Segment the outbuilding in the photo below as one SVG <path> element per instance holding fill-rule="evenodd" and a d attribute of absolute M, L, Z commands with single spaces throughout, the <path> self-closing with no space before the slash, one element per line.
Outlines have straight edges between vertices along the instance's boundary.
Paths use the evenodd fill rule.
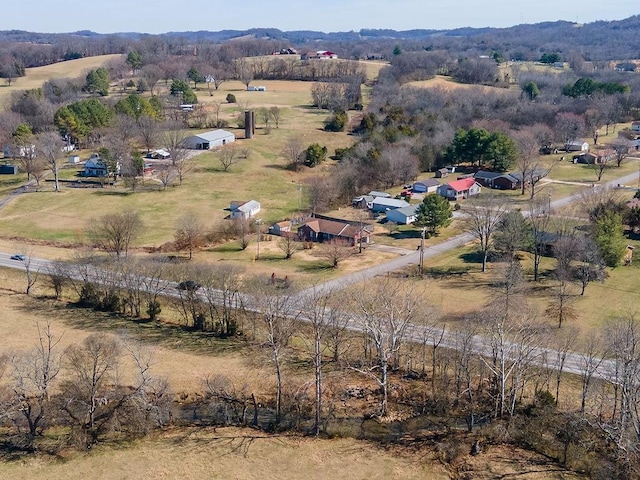
<path fill-rule="evenodd" d="M 206 132 L 188 137 L 183 141 L 183 145 L 185 148 L 197 150 L 208 150 L 214 148 L 223 146 L 230 143 L 235 142 L 235 135 L 231 132 L 220 129 Z"/>
<path fill-rule="evenodd" d="M 414 182 L 412 190 L 416 193 L 435 193 L 440 185 L 440 182 L 437 180 L 432 178 L 430 179 L 421 180 Z"/>
<path fill-rule="evenodd" d="M 408 205 L 410 206 L 389 211 L 386 216 L 387 221 L 393 222 L 397 224 L 408 225 L 414 223 L 416 219 L 417 213 L 418 208 L 420 204 L 413 205 Z"/>
<path fill-rule="evenodd" d="M 403 200 L 391 198 L 378 197 L 373 200 L 371 208 L 372 211 L 382 213 L 392 210 L 409 206 L 409 203 Z"/>

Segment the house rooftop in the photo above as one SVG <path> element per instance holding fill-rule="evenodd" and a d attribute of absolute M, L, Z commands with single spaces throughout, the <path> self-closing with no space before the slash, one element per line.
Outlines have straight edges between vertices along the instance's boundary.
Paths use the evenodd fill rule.
<path fill-rule="evenodd" d="M 476 182 L 475 178 L 469 177 L 471 178 L 466 178 L 454 181 L 448 183 L 449 187 L 459 192 L 462 191 L 469 190 Z"/>

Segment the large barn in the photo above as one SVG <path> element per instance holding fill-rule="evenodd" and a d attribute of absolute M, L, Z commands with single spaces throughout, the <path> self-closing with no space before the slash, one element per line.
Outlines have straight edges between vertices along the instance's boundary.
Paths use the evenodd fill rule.
<path fill-rule="evenodd" d="M 220 147 L 235 141 L 235 135 L 231 132 L 219 129 L 187 137 L 182 144 L 185 148 L 197 150 L 208 150 L 213 148 Z"/>

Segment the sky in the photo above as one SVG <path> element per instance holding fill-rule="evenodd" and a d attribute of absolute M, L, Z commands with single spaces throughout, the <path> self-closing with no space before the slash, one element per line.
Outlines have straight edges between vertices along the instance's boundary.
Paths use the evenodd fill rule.
<path fill-rule="evenodd" d="M 366 28 L 405 30 L 412 29 L 451 29 L 461 27 L 506 27 L 524 23 L 562 20 L 585 23 L 601 20 L 619 20 L 640 13 L 640 7 L 637 0 L 538 0 L 534 2 L 520 2 L 513 0 L 366 0 L 326 0 L 322 1 L 302 0 L 243 0 L 239 1 L 201 0 L 180 1 L 170 0 L 11 0 L 4 2 L 0 18 L 0 30 L 23 30 L 45 33 L 55 33 L 88 30 L 100 33 L 135 32 L 156 34 L 168 32 L 236 29 L 241 30 L 258 27 L 275 28 L 282 30 L 311 30 L 327 32 L 358 30 Z"/>

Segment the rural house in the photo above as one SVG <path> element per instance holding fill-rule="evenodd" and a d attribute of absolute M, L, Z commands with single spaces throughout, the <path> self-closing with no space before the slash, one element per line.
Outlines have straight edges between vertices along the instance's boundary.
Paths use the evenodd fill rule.
<path fill-rule="evenodd" d="M 18 174 L 19 170 L 17 165 L 6 164 L 4 165 L 0 165 L 0 174 L 3 174 L 14 175 Z"/>
<path fill-rule="evenodd" d="M 438 194 L 449 200 L 458 200 L 467 198 L 479 194 L 481 190 L 481 185 L 473 178 L 466 178 L 454 181 L 440 186 L 437 191 Z"/>
<path fill-rule="evenodd" d="M 261 206 L 259 202 L 254 200 L 244 202 L 232 201 L 228 210 L 231 212 L 229 218 L 232 219 L 247 219 L 251 218 L 257 214 L 261 210 Z"/>
<path fill-rule="evenodd" d="M 609 162 L 613 158 L 615 154 L 612 150 L 600 150 L 596 151 L 590 152 L 585 152 L 580 154 L 573 157 L 573 163 L 576 164 L 597 165 Z"/>
<path fill-rule="evenodd" d="M 417 213 L 418 208 L 420 204 L 416 204 L 414 205 L 410 205 L 406 207 L 401 208 L 389 211 L 386 216 L 387 221 L 393 222 L 397 224 L 408 225 L 414 223 L 416 219 Z"/>
<path fill-rule="evenodd" d="M 384 213 L 388 211 L 409 206 L 409 203 L 403 200 L 394 199 L 394 198 L 377 197 L 373 201 L 371 205 L 371 209 L 373 212 Z"/>
<path fill-rule="evenodd" d="M 363 224 L 357 222 L 353 224 L 343 220 L 313 217 L 298 228 L 298 238 L 303 241 L 321 242 L 334 240 L 343 241 L 352 246 L 362 241 L 362 243 L 369 243 L 370 233 L 368 229 L 369 225 Z"/>
<path fill-rule="evenodd" d="M 521 181 L 513 174 L 509 173 L 493 172 L 481 170 L 474 174 L 473 178 L 482 186 L 490 188 L 505 190 L 512 190 L 517 188 L 521 185 Z"/>
<path fill-rule="evenodd" d="M 185 148 L 197 150 L 207 150 L 225 145 L 235 141 L 235 135 L 231 132 L 220 129 L 215 130 L 187 137 L 183 142 L 183 147 Z"/>
<path fill-rule="evenodd" d="M 640 132 L 640 121 L 633 121 L 631 125 L 631 131 L 636 132 Z"/>
<path fill-rule="evenodd" d="M 418 193 L 435 193 L 440 185 L 440 182 L 437 180 L 432 178 L 432 179 L 421 180 L 414 183 L 412 188 L 413 192 Z"/>
<path fill-rule="evenodd" d="M 83 173 L 83 177 L 105 177 L 112 173 L 109 169 L 105 161 L 96 154 L 92 154 L 89 160 L 85 163 Z M 120 166 L 118 163 L 116 166 L 116 175 L 118 175 L 120 171 Z"/>
<path fill-rule="evenodd" d="M 354 197 L 352 200 L 352 205 L 354 208 L 365 209 L 370 209 L 373 201 L 375 197 L 374 197 L 370 195 L 360 195 L 362 196 Z"/>
<path fill-rule="evenodd" d="M 336 53 L 329 51 L 320 50 L 315 52 L 312 51 L 301 54 L 301 60 L 311 60 L 318 59 L 322 60 L 331 59 L 336 59 L 339 57 Z"/>

